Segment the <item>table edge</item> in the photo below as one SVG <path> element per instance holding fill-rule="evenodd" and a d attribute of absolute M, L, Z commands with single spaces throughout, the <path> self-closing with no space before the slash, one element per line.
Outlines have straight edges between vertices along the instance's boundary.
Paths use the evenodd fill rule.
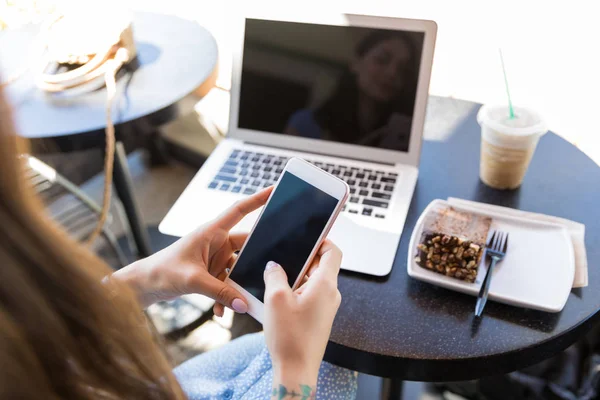
<path fill-rule="evenodd" d="M 562 351 L 574 343 L 596 323 L 600 321 L 600 309 L 596 312 L 564 332 L 560 336 L 546 340 L 525 348 L 485 356 L 471 357 L 456 359 L 415 359 L 372 353 L 340 344 L 330 340 L 327 347 L 324 360 L 335 365 L 360 372 L 387 378 L 393 378 L 412 381 L 433 382 L 465 381 L 512 372 L 538 363 L 551 357 Z"/>

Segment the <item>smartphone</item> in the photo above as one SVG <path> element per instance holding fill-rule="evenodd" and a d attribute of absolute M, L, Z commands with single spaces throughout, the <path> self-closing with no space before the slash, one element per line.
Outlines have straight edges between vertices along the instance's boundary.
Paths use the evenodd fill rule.
<path fill-rule="evenodd" d="M 277 183 L 229 273 L 227 282 L 241 292 L 247 301 L 250 315 L 262 323 L 263 317 L 265 287 L 263 274 L 267 261 L 273 261 L 281 265 L 286 272 L 290 286 L 295 290 L 300 284 L 313 258 L 324 240 L 347 199 L 349 191 L 348 185 L 342 180 L 299 158 L 291 158 L 286 165 Z"/>

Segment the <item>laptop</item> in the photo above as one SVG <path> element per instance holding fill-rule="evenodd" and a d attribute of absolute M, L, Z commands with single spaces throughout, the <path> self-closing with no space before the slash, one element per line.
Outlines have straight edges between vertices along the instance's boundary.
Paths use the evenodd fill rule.
<path fill-rule="evenodd" d="M 328 236 L 344 253 L 342 269 L 378 276 L 390 274 L 416 183 L 437 26 L 431 21 L 344 14 L 335 16 L 247 17 L 240 25 L 238 48 L 234 51 L 229 128 L 226 138 L 220 142 L 161 223 L 159 229 L 164 234 L 182 236 L 214 218 L 239 199 L 276 183 L 289 157 L 300 157 L 346 181 L 350 187 L 350 198 Z M 250 231 L 259 211 L 246 216 L 233 230 Z"/>

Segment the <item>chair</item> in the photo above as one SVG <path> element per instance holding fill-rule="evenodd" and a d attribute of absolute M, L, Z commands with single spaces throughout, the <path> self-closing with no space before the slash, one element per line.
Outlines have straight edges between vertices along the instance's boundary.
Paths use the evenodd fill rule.
<path fill-rule="evenodd" d="M 91 234 L 95 227 L 102 208 L 78 187 L 48 165 L 33 156 L 26 155 L 26 178 L 41 197 L 54 219 L 76 240 L 83 241 Z M 129 260 L 119 245 L 114 233 L 108 228 L 116 216 L 119 222 L 124 228 L 128 244 L 131 251 L 132 236 L 121 203 L 114 197 L 111 203 L 111 211 L 103 228 L 100 236 L 113 254 L 113 260 L 106 260 L 113 268 L 118 269 L 128 264 Z"/>

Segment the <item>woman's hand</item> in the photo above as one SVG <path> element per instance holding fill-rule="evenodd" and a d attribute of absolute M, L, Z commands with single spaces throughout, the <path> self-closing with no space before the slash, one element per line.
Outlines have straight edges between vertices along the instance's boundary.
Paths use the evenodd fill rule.
<path fill-rule="evenodd" d="M 265 299 L 265 317 L 264 326 L 266 342 L 272 358 L 274 369 L 274 394 L 280 395 L 294 391 L 301 394 L 310 392 L 314 394 L 319 369 L 330 334 L 333 321 L 341 301 L 341 295 L 337 288 L 337 280 L 342 258 L 342 252 L 331 241 L 324 241 L 308 273 L 309 277 L 297 290 L 292 291 L 288 283 L 286 273 L 280 265 L 271 262 L 266 266 L 264 277 L 266 286 Z"/>
<path fill-rule="evenodd" d="M 247 302 L 237 290 L 223 282 L 227 274 L 225 269 L 231 267 L 236 257 L 234 252 L 240 250 L 247 238 L 247 234 L 230 234 L 230 230 L 248 214 L 265 204 L 273 188 L 268 188 L 258 193 L 239 201 L 213 221 L 200 227 L 195 231 L 177 241 L 172 245 L 149 257 L 138 261 L 114 273 L 113 277 L 127 283 L 138 292 L 139 298 L 144 307 L 156 302 L 171 299 L 185 294 L 196 293 L 208 296 L 217 301 L 214 308 L 216 315 L 223 316 L 223 305 L 243 314 L 247 311 Z"/>

